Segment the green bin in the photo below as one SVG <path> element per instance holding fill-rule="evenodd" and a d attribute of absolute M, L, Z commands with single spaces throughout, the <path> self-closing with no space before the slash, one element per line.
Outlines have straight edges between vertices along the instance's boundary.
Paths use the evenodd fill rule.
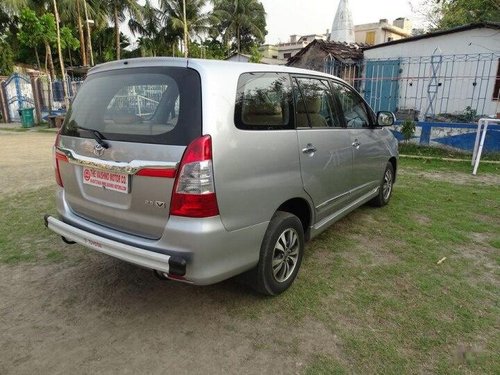
<path fill-rule="evenodd" d="M 34 126 L 34 108 L 24 108 L 19 110 L 22 126 L 24 128 L 29 128 Z"/>

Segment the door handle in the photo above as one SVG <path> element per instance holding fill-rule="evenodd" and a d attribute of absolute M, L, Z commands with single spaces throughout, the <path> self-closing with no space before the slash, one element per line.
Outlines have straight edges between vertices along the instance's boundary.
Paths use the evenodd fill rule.
<path fill-rule="evenodd" d="M 308 154 L 312 155 L 313 154 L 317 151 L 316 147 L 315 147 L 310 143 L 308 143 L 305 148 L 302 149 L 302 151 L 304 154 Z"/>
<path fill-rule="evenodd" d="M 356 148 L 357 149 L 359 149 L 359 146 L 362 144 L 357 140 L 359 139 L 355 139 L 353 143 L 352 142 L 352 146 Z"/>

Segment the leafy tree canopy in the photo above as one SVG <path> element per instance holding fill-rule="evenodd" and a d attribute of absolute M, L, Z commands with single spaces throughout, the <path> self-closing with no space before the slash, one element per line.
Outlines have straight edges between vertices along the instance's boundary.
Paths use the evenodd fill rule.
<path fill-rule="evenodd" d="M 80 41 L 73 35 L 72 31 L 69 27 L 65 26 L 63 26 L 60 31 L 61 37 L 61 47 L 64 49 L 77 50 L 80 46 Z"/>
<path fill-rule="evenodd" d="M 55 44 L 57 40 L 55 18 L 52 13 L 46 13 L 39 17 L 36 16 L 35 12 L 27 8 L 21 9 L 20 20 L 21 26 L 18 37 L 21 43 L 29 47 L 35 47 L 41 43 L 47 43 L 51 45 Z"/>
<path fill-rule="evenodd" d="M 440 12 L 442 16 L 437 25 L 439 29 L 445 29 L 460 26 L 466 24 L 480 22 L 500 22 L 500 2 L 497 0 L 436 0 Z"/>
<path fill-rule="evenodd" d="M 214 0 L 214 16 L 220 23 L 218 27 L 224 37 L 225 42 L 234 41 L 232 49 L 241 52 L 251 52 L 251 48 L 257 43 L 263 43 L 267 33 L 266 26 L 265 11 L 263 5 L 257 0 Z"/>
<path fill-rule="evenodd" d="M 0 39 L 0 75 L 7 76 L 13 73 L 14 61 L 14 56 L 11 48 L 9 44 L 4 40 Z"/>

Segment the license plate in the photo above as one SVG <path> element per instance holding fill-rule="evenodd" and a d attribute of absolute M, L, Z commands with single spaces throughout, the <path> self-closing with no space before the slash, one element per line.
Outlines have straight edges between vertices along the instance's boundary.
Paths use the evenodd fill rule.
<path fill-rule="evenodd" d="M 129 175 L 125 174 L 116 173 L 108 171 L 104 171 L 83 167 L 83 183 L 85 184 L 103 188 L 104 189 L 125 193 L 129 193 Z"/>

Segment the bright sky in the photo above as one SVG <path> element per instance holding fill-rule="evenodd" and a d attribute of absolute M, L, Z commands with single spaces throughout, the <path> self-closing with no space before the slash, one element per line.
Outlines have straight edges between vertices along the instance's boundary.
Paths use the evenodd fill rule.
<path fill-rule="evenodd" d="M 267 30 L 266 43 L 288 42 L 290 35 L 324 34 L 328 28 L 330 30 L 340 0 L 260 0 L 264 6 L 267 16 Z M 405 17 L 413 21 L 414 27 L 422 24 L 421 16 L 412 13 L 410 3 L 417 5 L 426 0 L 348 0 L 354 24 L 374 23 L 385 17 L 391 22 L 396 18 Z M 130 36 L 129 28 L 122 24 L 121 30 Z M 144 3 L 144 0 L 139 0 L 139 3 Z"/>
<path fill-rule="evenodd" d="M 261 0 L 267 13 L 267 24 L 268 34 L 266 38 L 267 43 L 287 42 L 292 34 L 302 35 L 318 33 L 323 35 L 327 29 L 331 30 L 332 23 L 340 0 Z M 354 24 L 359 24 L 376 22 L 380 19 L 385 18 L 391 22 L 398 17 L 405 17 L 410 19 L 415 23 L 419 24 L 417 15 L 412 13 L 409 0 L 348 0 Z M 412 4 L 418 4 L 420 0 L 412 0 Z"/>

